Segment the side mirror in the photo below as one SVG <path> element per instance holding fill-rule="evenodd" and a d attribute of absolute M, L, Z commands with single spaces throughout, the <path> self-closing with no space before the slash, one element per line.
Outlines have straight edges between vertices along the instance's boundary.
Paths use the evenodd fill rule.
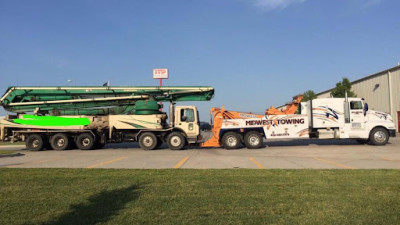
<path fill-rule="evenodd" d="M 364 116 L 366 116 L 366 114 L 369 108 L 368 107 L 368 103 L 365 103 L 364 106 Z"/>

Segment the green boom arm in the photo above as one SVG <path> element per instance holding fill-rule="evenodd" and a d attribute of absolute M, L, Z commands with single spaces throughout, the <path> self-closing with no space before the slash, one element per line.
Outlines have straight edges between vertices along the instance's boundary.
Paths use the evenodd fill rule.
<path fill-rule="evenodd" d="M 158 102 L 177 101 L 208 101 L 214 96 L 214 88 L 205 86 L 175 86 L 153 87 L 147 86 L 137 87 L 129 86 L 109 87 L 89 86 L 83 87 L 9 87 L 5 94 L 0 98 L 0 103 L 7 111 L 19 113 L 33 112 L 36 110 L 46 113 L 62 115 L 77 115 L 81 114 L 88 115 L 121 114 L 127 113 L 132 111 L 137 101 L 148 100 L 153 100 Z"/>

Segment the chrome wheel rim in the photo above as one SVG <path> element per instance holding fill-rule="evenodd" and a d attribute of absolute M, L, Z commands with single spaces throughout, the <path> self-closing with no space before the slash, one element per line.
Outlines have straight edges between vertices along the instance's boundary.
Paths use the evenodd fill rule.
<path fill-rule="evenodd" d="M 40 140 L 36 139 L 32 142 L 32 147 L 35 148 L 37 148 L 39 145 L 39 141 Z"/>
<path fill-rule="evenodd" d="M 234 136 L 228 136 L 227 139 L 227 145 L 231 147 L 237 145 L 238 141 L 236 137 Z"/>
<path fill-rule="evenodd" d="M 260 139 L 256 136 L 254 135 L 249 137 L 249 141 L 250 145 L 255 146 L 259 144 L 260 143 Z"/>
<path fill-rule="evenodd" d="M 65 140 L 61 138 L 60 137 L 57 141 L 57 146 L 61 147 L 65 145 Z"/>
<path fill-rule="evenodd" d="M 181 138 L 180 138 L 177 136 L 172 136 L 170 141 L 172 146 L 176 147 L 180 145 L 182 142 Z"/>
<path fill-rule="evenodd" d="M 381 131 L 379 131 L 375 133 L 374 136 L 375 141 L 379 143 L 382 143 L 386 141 L 386 136 L 385 132 Z"/>
<path fill-rule="evenodd" d="M 148 147 L 152 146 L 154 142 L 152 138 L 150 136 L 146 136 L 145 138 L 144 136 L 143 143 L 146 147 Z"/>
<path fill-rule="evenodd" d="M 90 145 L 90 139 L 89 138 L 85 138 L 83 139 L 82 140 L 82 145 L 86 147 Z"/>

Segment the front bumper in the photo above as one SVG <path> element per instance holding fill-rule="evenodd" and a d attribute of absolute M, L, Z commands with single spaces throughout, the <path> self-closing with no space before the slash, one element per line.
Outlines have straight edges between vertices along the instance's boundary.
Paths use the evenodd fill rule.
<path fill-rule="evenodd" d="M 395 129 L 391 129 L 387 131 L 389 131 L 389 136 L 392 137 L 396 137 L 396 130 Z"/>

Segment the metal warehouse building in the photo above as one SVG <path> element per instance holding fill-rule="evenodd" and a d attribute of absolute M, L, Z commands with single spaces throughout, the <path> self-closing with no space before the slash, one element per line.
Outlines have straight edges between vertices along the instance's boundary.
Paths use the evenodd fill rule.
<path fill-rule="evenodd" d="M 397 128 L 398 133 L 400 129 L 400 65 L 395 67 L 379 72 L 352 82 L 352 89 L 357 96 L 365 98 L 365 99 L 369 106 L 369 109 L 385 112 L 391 114 L 393 118 Z M 332 89 L 325 91 L 317 94 L 319 99 L 320 98 L 330 97 L 330 93 Z"/>

